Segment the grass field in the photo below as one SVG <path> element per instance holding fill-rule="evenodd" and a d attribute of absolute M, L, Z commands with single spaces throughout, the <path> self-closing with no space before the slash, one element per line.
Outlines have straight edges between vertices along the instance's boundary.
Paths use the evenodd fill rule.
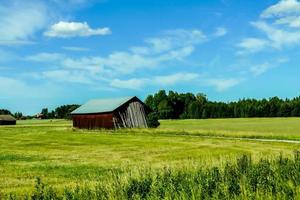
<path fill-rule="evenodd" d="M 179 132 L 184 132 L 201 135 L 209 135 L 233 137 L 261 138 L 296 140 L 300 140 L 300 118 L 240 118 L 238 119 L 216 119 L 194 120 L 162 120 L 161 123 L 160 130 L 169 130 Z"/>
<path fill-rule="evenodd" d="M 34 188 L 34 183 L 37 177 L 61 190 L 67 186 L 74 186 L 78 184 L 91 184 L 101 179 L 105 179 L 112 170 L 126 174 L 145 169 L 158 170 L 168 167 L 172 169 L 191 169 L 199 167 L 210 168 L 214 166 L 225 166 L 226 162 L 234 162 L 237 156 L 244 154 L 251 155 L 253 160 L 257 160 L 262 157 L 271 159 L 276 155 L 282 154 L 288 157 L 292 156 L 293 151 L 300 149 L 300 144 L 295 143 L 250 141 L 216 138 L 199 137 L 203 135 L 212 135 L 236 137 L 258 137 L 300 140 L 300 118 L 279 118 L 277 119 L 227 119 L 205 120 L 182 120 L 176 121 L 170 120 L 162 121 L 159 129 L 143 129 L 110 131 L 104 130 L 93 131 L 72 129 L 70 121 L 62 120 L 37 120 L 19 121 L 15 127 L 0 127 L 0 192 L 4 194 L 12 192 L 19 194 L 30 193 Z"/>

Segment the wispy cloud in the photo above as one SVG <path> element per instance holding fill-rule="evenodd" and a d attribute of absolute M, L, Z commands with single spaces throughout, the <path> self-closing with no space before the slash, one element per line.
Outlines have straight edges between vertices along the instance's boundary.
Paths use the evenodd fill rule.
<path fill-rule="evenodd" d="M 175 84 L 179 82 L 187 82 L 195 80 L 198 78 L 199 78 L 199 74 L 195 73 L 191 73 L 179 72 L 181 73 L 170 74 L 172 75 L 158 76 L 154 77 L 154 82 L 159 85 L 171 85 Z"/>
<path fill-rule="evenodd" d="M 293 45 L 300 44 L 300 31 L 293 31 L 277 28 L 265 22 L 259 21 L 258 22 L 254 22 L 252 23 L 254 27 L 255 27 L 263 32 L 269 40 L 270 47 L 271 46 L 275 48 L 280 48 L 284 46 L 288 46 Z"/>
<path fill-rule="evenodd" d="M 133 53 L 138 54 L 158 54 L 172 50 L 174 51 L 175 50 L 179 48 L 195 46 L 206 41 L 206 36 L 201 30 L 195 29 L 190 30 L 186 29 L 178 29 L 174 30 L 164 31 L 161 36 L 157 37 L 148 38 L 146 39 L 145 40 L 146 45 L 142 46 L 138 46 L 132 47 L 130 48 Z"/>
<path fill-rule="evenodd" d="M 250 53 L 254 53 L 260 51 L 264 49 L 269 45 L 269 41 L 263 39 L 253 38 L 244 38 L 238 45 L 238 47 L 242 49 L 237 52 L 237 54 L 242 55 L 240 54 Z"/>
<path fill-rule="evenodd" d="M 77 71 L 63 70 L 55 70 L 51 71 L 46 71 L 42 73 L 42 76 L 46 78 L 49 78 L 58 82 L 68 82 L 75 83 L 88 84 L 92 84 L 92 79 L 88 76 L 85 74 Z"/>
<path fill-rule="evenodd" d="M 118 88 L 134 89 L 138 90 L 150 85 L 164 86 L 168 86 L 177 84 L 178 83 L 182 83 L 195 80 L 199 77 L 199 74 L 194 73 L 190 73 L 182 72 L 181 73 L 177 73 L 168 75 L 163 75 L 151 77 L 143 78 L 134 78 L 125 80 L 115 79 L 109 84 L 112 86 Z"/>
<path fill-rule="evenodd" d="M 0 8 L 0 45 L 17 45 L 32 44 L 31 38 L 34 38 L 34 34 L 38 31 L 43 29 L 49 21 L 50 15 L 48 8 L 42 2 L 38 1 L 29 1 L 24 2 L 19 0 L 18 3 L 14 3 L 14 1 L 8 1 L 5 3 L 1 3 Z"/>
<path fill-rule="evenodd" d="M 284 17 L 279 19 L 275 21 L 275 24 L 280 25 L 287 25 L 292 28 L 300 28 L 300 16 L 287 16 L 289 17 Z"/>
<path fill-rule="evenodd" d="M 41 53 L 37 54 L 26 57 L 26 60 L 30 61 L 41 62 L 53 62 L 60 61 L 65 58 L 65 56 L 61 54 L 57 53 Z"/>
<path fill-rule="evenodd" d="M 27 45 L 31 45 L 36 44 L 36 42 L 27 40 L 0 40 L 0 45 L 3 46 L 14 46 Z"/>
<path fill-rule="evenodd" d="M 91 49 L 83 47 L 68 46 L 64 46 L 63 48 L 62 46 L 62 49 L 70 51 L 80 51 L 78 52 L 83 51 L 88 51 Z"/>
<path fill-rule="evenodd" d="M 273 68 L 273 65 L 269 64 L 271 63 L 266 62 L 265 63 L 257 65 L 251 67 L 250 70 L 253 74 L 253 75 L 257 76 L 262 74 L 269 70 L 269 69 Z"/>
<path fill-rule="evenodd" d="M 181 29 L 177 30 L 163 32 L 160 37 L 154 37 L 146 39 L 144 46 L 132 47 L 127 51 L 121 51 L 113 52 L 106 56 L 98 56 L 75 58 L 60 54 L 54 53 L 41 53 L 27 57 L 27 61 L 44 62 L 49 65 L 58 67 L 59 70 L 63 69 L 65 70 L 87 72 L 94 76 L 94 75 L 108 77 L 114 77 L 124 75 L 128 75 L 140 70 L 151 69 L 155 69 L 168 65 L 173 62 L 181 62 L 193 53 L 196 46 L 205 41 L 205 35 L 199 30 L 185 30 Z"/>
<path fill-rule="evenodd" d="M 273 59 L 272 62 L 265 62 L 261 64 L 252 65 L 252 68 L 251 66 L 250 71 L 254 76 L 258 76 L 263 74 L 270 70 L 279 66 L 282 64 L 286 63 L 290 60 L 289 59 L 285 57 L 281 57 L 277 59 Z"/>
<path fill-rule="evenodd" d="M 88 24 L 87 22 L 67 22 L 61 21 L 57 23 L 52 25 L 44 34 L 45 36 L 50 37 L 66 38 L 75 37 L 79 37 L 96 36 L 96 35 L 100 36 L 107 35 L 111 34 L 111 30 L 107 27 L 101 28 L 92 29 Z"/>
<path fill-rule="evenodd" d="M 217 91 L 222 92 L 223 92 L 237 85 L 243 81 L 243 79 L 239 78 L 209 78 L 205 80 L 204 79 L 204 84 L 214 87 Z"/>
<path fill-rule="evenodd" d="M 279 50 L 285 47 L 291 47 L 300 44 L 300 30 L 298 29 L 300 26 L 300 3 L 296 0 L 281 0 L 276 4 L 271 6 L 262 12 L 259 20 L 251 23 L 252 26 L 264 34 L 264 37 L 254 37 L 243 39 L 238 46 L 241 50 L 238 51 L 238 53 L 243 52 L 253 53 L 265 50 L 269 48 Z M 295 29 L 290 29 L 294 27 Z"/>
<path fill-rule="evenodd" d="M 174 62 L 178 63 L 183 62 L 194 52 L 198 45 L 208 41 L 206 35 L 199 30 L 195 29 L 190 30 L 182 29 L 163 31 L 159 36 L 144 39 L 144 45 L 129 47 L 127 51 L 121 51 L 113 52 L 105 56 L 96 56 L 75 58 L 65 55 L 54 53 L 41 53 L 27 57 L 27 61 L 38 62 L 44 61 L 51 66 L 51 70 L 46 70 L 41 73 L 40 76 L 54 81 L 95 85 L 105 85 L 112 88 L 121 88 L 142 90 L 147 87 L 163 87 L 181 84 L 196 84 L 214 87 L 216 90 L 221 92 L 237 85 L 243 80 L 239 78 L 211 78 L 207 77 L 200 80 L 200 74 L 196 73 L 177 70 L 175 73 L 152 76 L 145 74 L 145 71 L 149 71 L 160 72 L 170 67 Z M 138 78 L 133 76 L 140 74 Z M 55 70 L 52 66 L 56 66 Z"/>
<path fill-rule="evenodd" d="M 225 36 L 228 32 L 226 28 L 222 27 L 218 27 L 215 32 L 214 35 L 214 36 L 219 37 Z"/>
<path fill-rule="evenodd" d="M 291 15 L 300 14 L 300 3 L 296 0 L 281 0 L 276 4 L 271 6 L 262 12 L 261 17 L 263 18 L 280 17 L 288 15 Z"/>
<path fill-rule="evenodd" d="M 149 79 L 138 78 L 134 78 L 125 80 L 121 80 L 117 78 L 118 79 L 114 79 L 110 82 L 110 86 L 117 88 L 126 89 L 140 90 L 142 88 L 149 82 Z"/>

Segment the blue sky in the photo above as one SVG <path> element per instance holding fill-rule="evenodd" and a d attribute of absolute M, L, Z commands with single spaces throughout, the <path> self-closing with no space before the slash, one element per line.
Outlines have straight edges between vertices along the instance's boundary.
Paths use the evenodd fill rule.
<path fill-rule="evenodd" d="M 44 107 L 54 108 L 61 104 L 82 103 L 92 98 L 115 97 L 135 95 L 143 99 L 149 94 L 161 89 L 183 92 L 204 92 L 211 100 L 230 101 L 246 97 L 261 98 L 274 96 L 285 97 L 299 96 L 300 87 L 300 59 L 300 3 L 296 0 L 188 0 L 43 0 L 0 0 L 0 107 L 29 114 L 37 113 Z"/>

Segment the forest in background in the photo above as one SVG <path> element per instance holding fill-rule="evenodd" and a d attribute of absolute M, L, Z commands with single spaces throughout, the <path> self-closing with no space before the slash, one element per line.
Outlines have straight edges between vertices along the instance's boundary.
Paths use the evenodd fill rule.
<path fill-rule="evenodd" d="M 147 97 L 144 103 L 154 111 L 151 114 L 151 118 L 166 119 L 196 119 L 219 118 L 237 118 L 260 117 L 300 117 L 300 96 L 290 99 L 282 99 L 278 97 L 272 97 L 268 99 L 241 99 L 237 101 L 228 102 L 210 101 L 205 94 L 201 93 L 196 94 L 190 93 L 180 93 L 172 91 L 166 92 L 165 90 L 161 90 L 156 93 Z M 40 118 L 47 119 L 69 119 L 71 112 L 81 105 L 72 104 L 70 105 L 63 105 L 58 107 L 53 110 L 49 111 L 48 108 L 43 108 L 40 113 Z M 19 119 L 26 119 L 38 116 L 25 116 L 20 112 L 12 113 L 8 110 L 4 109 L 0 109 L 0 114 L 10 114 Z"/>
<path fill-rule="evenodd" d="M 40 113 L 37 113 L 37 114 L 33 116 L 25 115 L 21 112 L 12 113 L 12 112 L 6 109 L 0 109 L 0 116 L 1 114 L 5 115 L 9 115 L 7 114 L 14 116 L 16 119 L 21 120 L 36 118 L 47 119 L 70 119 L 70 114 L 73 110 L 77 109 L 80 105 L 74 104 L 70 104 L 72 105 L 63 105 L 58 107 L 53 110 L 49 111 L 49 109 L 47 108 L 43 108 Z"/>
<path fill-rule="evenodd" d="M 195 119 L 218 118 L 236 118 L 259 117 L 300 117 L 300 96 L 292 99 L 282 99 L 278 97 L 274 97 L 267 99 L 263 99 L 259 100 L 255 99 L 241 99 L 237 101 L 229 102 L 224 102 L 210 101 L 205 94 L 201 93 L 196 94 L 190 93 L 179 93 L 172 91 L 166 92 L 165 90 L 161 90 L 153 95 L 149 95 L 146 99 L 145 102 L 156 114 L 159 119 Z"/>

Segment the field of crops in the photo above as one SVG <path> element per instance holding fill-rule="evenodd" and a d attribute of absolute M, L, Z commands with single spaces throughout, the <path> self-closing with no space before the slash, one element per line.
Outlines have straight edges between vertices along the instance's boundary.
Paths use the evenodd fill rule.
<path fill-rule="evenodd" d="M 110 131 L 106 130 L 89 131 L 73 129 L 70 121 L 60 120 L 43 120 L 19 121 L 16 127 L 0 127 L 0 199 L 11 193 L 11 197 L 28 194 L 34 197 L 44 194 L 64 198 L 68 195 L 74 199 L 79 195 L 86 195 L 90 194 L 90 198 L 104 198 L 108 196 L 116 198 L 153 198 L 157 196 L 170 199 L 177 198 L 218 198 L 225 197 L 230 199 L 234 197 L 244 198 L 257 195 L 262 198 L 266 195 L 289 199 L 299 197 L 300 177 L 299 156 L 295 151 L 300 149 L 300 143 L 290 143 L 282 141 L 266 141 L 242 140 L 238 138 L 265 138 L 289 140 L 295 141 L 300 140 L 300 118 L 280 118 L 276 119 L 234 119 L 161 121 L 161 126 L 157 129 L 142 129 Z M 36 185 L 37 177 L 43 182 Z M 173 196 L 175 190 L 179 192 L 177 196 Z M 242 158 L 242 166 L 238 164 Z M 244 154 L 252 157 L 244 157 Z M 208 181 L 217 183 L 215 185 Z"/>

